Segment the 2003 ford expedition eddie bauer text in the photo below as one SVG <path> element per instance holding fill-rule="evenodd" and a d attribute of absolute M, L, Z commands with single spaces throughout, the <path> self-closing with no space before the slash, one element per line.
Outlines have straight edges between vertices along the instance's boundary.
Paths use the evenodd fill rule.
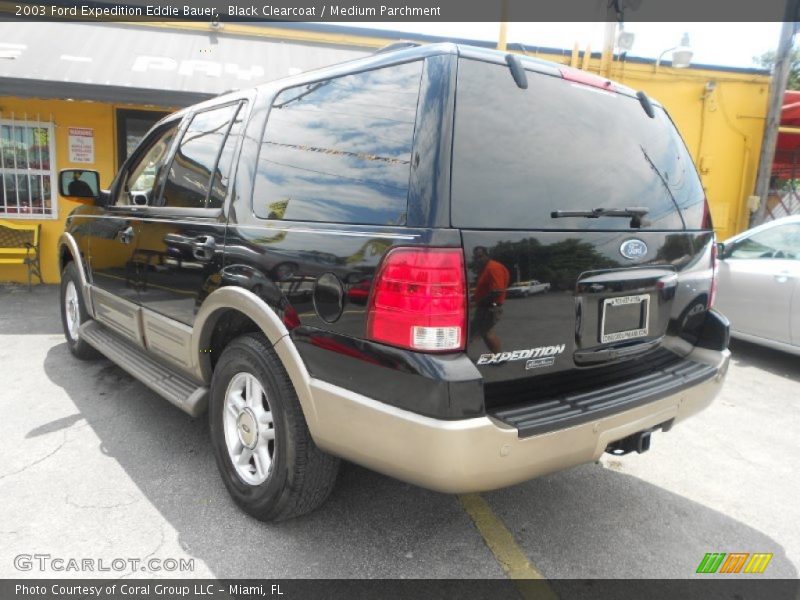
<path fill-rule="evenodd" d="M 645 451 L 653 434 L 706 408 L 720 389 L 728 366 L 728 322 L 713 310 L 716 245 L 704 192 L 685 145 L 662 107 L 642 93 L 561 65 L 471 47 L 441 44 L 395 50 L 218 97 L 168 116 L 151 130 L 105 192 L 95 172 L 68 170 L 60 173 L 61 194 L 86 198 L 70 217 L 60 242 L 62 319 L 70 350 L 81 359 L 103 354 L 191 416 L 207 412 L 219 472 L 234 499 L 245 511 L 263 520 L 282 520 L 311 510 L 323 503 L 335 482 L 339 457 L 433 490 L 460 492 L 494 489 L 596 459 L 604 452 Z M 548 285 L 538 294 L 509 294 L 507 290 L 534 280 Z"/>

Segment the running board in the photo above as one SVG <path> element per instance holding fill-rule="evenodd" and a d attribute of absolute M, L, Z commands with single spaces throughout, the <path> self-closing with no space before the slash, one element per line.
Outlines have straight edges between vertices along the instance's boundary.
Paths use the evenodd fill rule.
<path fill-rule="evenodd" d="M 79 328 L 79 337 L 148 387 L 191 416 L 197 417 L 206 411 L 208 402 L 208 387 L 200 386 L 158 362 L 140 347 L 93 320 L 89 320 Z"/>

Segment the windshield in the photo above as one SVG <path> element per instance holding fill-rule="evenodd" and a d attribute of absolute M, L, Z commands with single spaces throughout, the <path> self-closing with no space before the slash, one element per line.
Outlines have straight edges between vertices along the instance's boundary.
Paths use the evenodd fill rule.
<path fill-rule="evenodd" d="M 704 192 L 694 166 L 684 144 L 666 113 L 655 106 L 655 119 L 647 116 L 638 99 L 530 71 L 528 89 L 519 89 L 506 66 L 460 58 L 459 62 L 452 175 L 452 224 L 456 227 L 510 229 L 628 229 L 632 220 L 609 215 L 590 218 L 579 216 L 553 217 L 554 211 L 585 212 L 601 208 L 609 211 L 640 207 L 648 211 L 636 227 L 644 229 L 678 230 L 702 228 Z"/>

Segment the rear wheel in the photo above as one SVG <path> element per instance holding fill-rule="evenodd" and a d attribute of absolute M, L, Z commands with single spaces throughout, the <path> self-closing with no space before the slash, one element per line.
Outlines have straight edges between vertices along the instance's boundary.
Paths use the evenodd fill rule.
<path fill-rule="evenodd" d="M 90 319 L 84 303 L 78 271 L 74 262 L 69 262 L 64 269 L 61 276 L 61 285 L 60 302 L 62 325 L 68 346 L 72 354 L 83 360 L 98 358 L 100 354 L 93 348 L 80 338 L 79 327 Z"/>
<path fill-rule="evenodd" d="M 339 460 L 318 449 L 312 440 L 296 394 L 287 374 L 264 334 L 246 334 L 236 339 L 225 348 L 216 365 L 212 381 L 209 415 L 212 441 L 217 464 L 224 482 L 233 499 L 248 513 L 261 520 L 270 521 L 284 520 L 312 511 L 324 502 L 333 488 L 338 470 Z"/>

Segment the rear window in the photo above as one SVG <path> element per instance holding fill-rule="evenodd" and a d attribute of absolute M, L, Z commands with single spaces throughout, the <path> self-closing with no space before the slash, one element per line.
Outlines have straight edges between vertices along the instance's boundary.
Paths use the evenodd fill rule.
<path fill-rule="evenodd" d="M 400 225 L 405 223 L 412 147 L 422 67 L 422 60 L 331 79 L 285 90 L 273 102 L 261 145 L 253 198 L 254 213 L 260 218 L 365 224 Z"/>
<path fill-rule="evenodd" d="M 655 118 L 648 117 L 637 99 L 542 74 L 528 72 L 529 87 L 522 90 L 516 85 L 507 66 L 464 59 L 459 60 L 452 175 L 452 224 L 457 227 L 508 229 L 629 229 L 631 219 L 616 217 L 585 218 L 579 217 L 551 218 L 551 211 L 583 211 L 598 208 L 648 208 L 642 229 L 684 229 L 701 229 L 704 211 L 704 191 L 686 147 L 666 113 L 655 106 Z"/>

